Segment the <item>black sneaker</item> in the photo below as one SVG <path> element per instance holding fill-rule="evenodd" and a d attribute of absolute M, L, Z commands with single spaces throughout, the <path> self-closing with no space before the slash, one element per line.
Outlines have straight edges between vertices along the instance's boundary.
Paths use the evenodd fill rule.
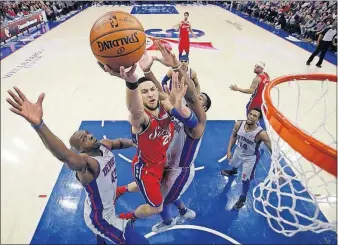
<path fill-rule="evenodd" d="M 309 67 L 310 63 L 311 62 L 306 62 L 306 66 L 307 64 Z"/>
<path fill-rule="evenodd" d="M 237 170 L 232 169 L 230 170 L 222 170 L 221 173 L 222 175 L 227 176 L 237 176 Z"/>
<path fill-rule="evenodd" d="M 241 195 L 238 201 L 234 204 L 233 209 L 234 209 L 238 210 L 244 206 L 246 199 L 246 197 Z"/>
<path fill-rule="evenodd" d="M 322 66 L 318 64 L 315 65 L 320 68 L 322 67 Z"/>

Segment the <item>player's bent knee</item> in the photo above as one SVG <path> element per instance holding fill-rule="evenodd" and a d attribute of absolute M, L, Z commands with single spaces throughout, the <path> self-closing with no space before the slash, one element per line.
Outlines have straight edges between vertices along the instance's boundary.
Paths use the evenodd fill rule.
<path fill-rule="evenodd" d="M 162 212 L 163 208 L 163 204 L 162 203 L 158 206 L 153 207 L 155 206 L 151 206 L 152 213 L 154 214 L 158 214 Z"/>

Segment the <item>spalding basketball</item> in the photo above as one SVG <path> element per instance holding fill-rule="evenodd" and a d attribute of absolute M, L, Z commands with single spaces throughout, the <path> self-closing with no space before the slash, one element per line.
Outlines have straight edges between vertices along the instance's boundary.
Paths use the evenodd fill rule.
<path fill-rule="evenodd" d="M 113 11 L 105 14 L 98 18 L 91 28 L 90 37 L 90 45 L 93 53 L 98 61 L 115 69 L 119 69 L 120 66 L 129 67 L 138 62 L 141 58 L 145 51 L 146 45 L 146 34 L 144 33 L 144 29 L 141 23 L 133 16 L 125 12 L 119 11 Z"/>

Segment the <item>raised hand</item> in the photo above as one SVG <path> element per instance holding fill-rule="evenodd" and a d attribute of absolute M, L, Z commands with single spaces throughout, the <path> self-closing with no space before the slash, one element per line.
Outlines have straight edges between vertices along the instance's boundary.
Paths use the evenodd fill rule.
<path fill-rule="evenodd" d="M 177 72 L 173 72 L 172 77 L 172 82 L 173 86 L 171 91 L 169 93 L 168 88 L 169 87 L 165 87 L 166 92 L 168 93 L 170 94 L 169 98 L 170 103 L 178 110 L 180 110 L 182 107 L 182 101 L 185 95 L 187 89 L 187 85 L 184 84 L 185 80 L 185 79 L 183 76 L 181 80 L 178 79 L 178 74 Z"/>
<path fill-rule="evenodd" d="M 139 62 L 139 65 L 143 72 L 146 72 L 150 71 L 152 65 L 154 61 L 154 60 L 156 57 L 149 56 L 146 51 L 143 56 L 141 58 Z"/>
<path fill-rule="evenodd" d="M 229 88 L 234 91 L 238 91 L 239 90 L 237 85 L 235 84 L 236 85 L 231 85 Z"/>
<path fill-rule="evenodd" d="M 177 67 L 180 65 L 179 61 L 175 55 L 175 54 L 172 53 L 167 46 L 163 46 L 158 40 L 154 40 L 154 42 L 160 52 L 161 52 L 162 58 L 154 57 L 153 58 L 166 66 L 171 67 Z"/>
<path fill-rule="evenodd" d="M 45 94 L 43 93 L 40 94 L 36 103 L 33 104 L 33 103 L 29 101 L 19 88 L 15 87 L 14 86 L 14 90 L 15 90 L 17 94 L 10 90 L 8 90 L 9 95 L 13 98 L 7 98 L 6 101 L 13 107 L 9 109 L 14 113 L 23 117 L 24 118 L 33 125 L 38 125 L 41 123 L 43 114 L 42 104 Z"/>
<path fill-rule="evenodd" d="M 110 75 L 119 77 L 119 78 L 123 79 L 128 82 L 132 83 L 136 83 L 138 80 L 137 74 L 135 73 L 137 66 L 137 64 L 134 64 L 127 72 L 123 66 L 121 66 L 119 71 L 115 70 L 114 70 L 107 65 L 103 65 L 99 63 L 99 65 L 104 71 L 109 73 Z"/>

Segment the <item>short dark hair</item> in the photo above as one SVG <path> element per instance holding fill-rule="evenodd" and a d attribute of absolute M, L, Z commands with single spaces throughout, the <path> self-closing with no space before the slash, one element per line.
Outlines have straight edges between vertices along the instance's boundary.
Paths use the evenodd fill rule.
<path fill-rule="evenodd" d="M 257 119 L 262 119 L 263 117 L 262 110 L 259 108 L 253 108 L 248 112 L 252 112 L 250 111 L 254 110 L 258 112 L 259 112 L 259 118 Z"/>
<path fill-rule="evenodd" d="M 150 79 L 145 77 L 142 77 L 138 79 L 138 84 L 140 84 L 147 81 L 153 81 L 151 80 Z"/>
<path fill-rule="evenodd" d="M 205 95 L 206 99 L 206 106 L 205 104 L 206 108 L 206 111 L 208 111 L 211 106 L 211 99 L 210 98 L 206 93 L 202 92 L 201 94 Z"/>
<path fill-rule="evenodd" d="M 184 15 L 186 15 L 186 13 L 189 17 L 189 12 L 185 12 Z"/>

